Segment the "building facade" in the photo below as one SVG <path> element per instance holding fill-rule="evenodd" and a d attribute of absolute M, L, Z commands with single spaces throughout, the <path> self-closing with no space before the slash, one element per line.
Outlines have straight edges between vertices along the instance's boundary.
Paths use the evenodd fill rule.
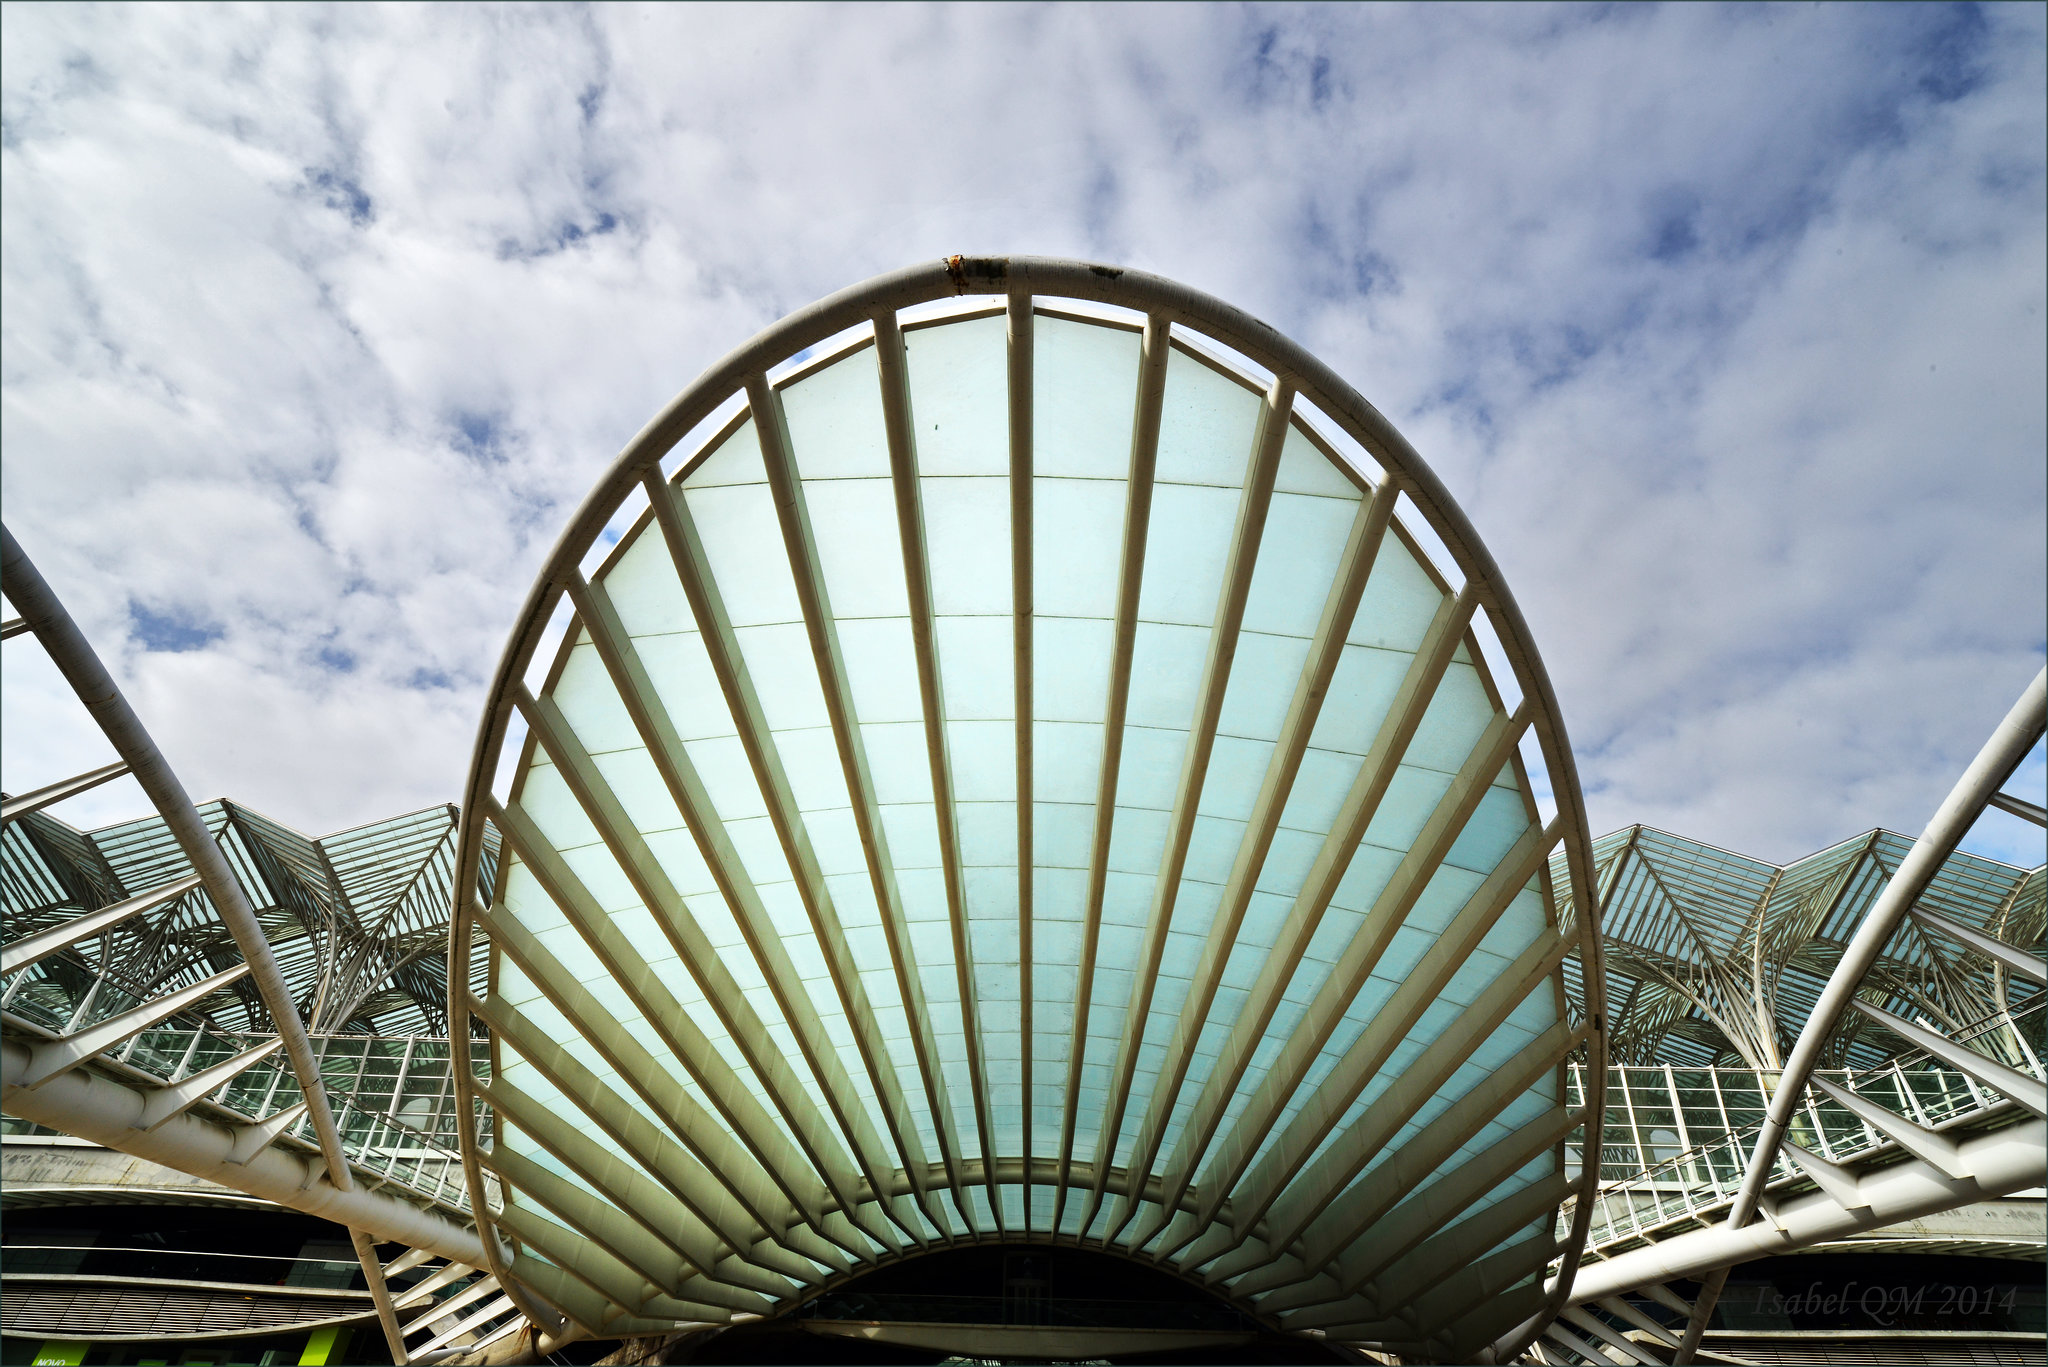
<path fill-rule="evenodd" d="M 463 802 L 313 841 L 227 802 L 195 807 L 11 535 L 3 587 L 113 740 L 123 763 L 7 802 L 6 1105 L 11 1118 L 183 1174 L 137 1181 L 189 1211 L 253 1197 L 344 1231 L 360 1284 L 315 1284 L 338 1246 L 284 1225 L 266 1248 L 283 1281 L 206 1283 L 251 1305 L 240 1334 L 353 1332 L 399 1360 L 505 1360 L 619 1340 L 679 1361 L 1023 1359 L 1650 1361 L 1888 1353 L 1920 1338 L 2004 1360 L 2039 1349 L 2039 1299 L 2008 1271 L 2040 1256 L 2042 876 L 1955 852 L 1988 802 L 2040 819 L 1999 787 L 2043 732 L 2038 678 L 1919 840 L 1877 832 L 1781 869 L 1642 828 L 1590 838 L 1561 713 L 1519 609 L 1475 532 L 1399 433 L 1321 362 L 1223 303 L 1136 273 L 1040 259 L 953 260 L 880 278 L 793 315 L 718 364 L 643 430 L 578 511 L 527 600 L 493 684 Z M 215 1249 L 194 1216 L 155 1223 L 185 1258 L 179 1287 L 79 1231 L 134 1226 L 137 1202 L 71 1224 L 38 1220 L 37 1285 L 190 1295 Z M 117 771 L 140 779 L 157 819 L 80 833 L 40 809 Z M 1970 1327 L 1926 1326 L 1937 1271 Z M 1873 1309 L 1820 1286 L 1842 1277 L 1885 1292 Z"/>

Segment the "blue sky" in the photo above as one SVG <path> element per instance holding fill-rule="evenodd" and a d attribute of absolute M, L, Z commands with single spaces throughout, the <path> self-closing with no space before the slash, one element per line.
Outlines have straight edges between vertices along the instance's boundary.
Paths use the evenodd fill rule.
<path fill-rule="evenodd" d="M 197 795 L 226 794 L 315 832 L 457 795 L 487 678 L 533 571 L 570 510 L 628 436 L 713 358 L 793 307 L 884 269 L 955 252 L 1071 255 L 1144 267 L 1239 303 L 1318 351 L 1396 422 L 1447 481 L 1505 568 L 1558 685 L 1598 831 L 1639 820 L 1777 860 L 1882 824 L 1915 832 L 2045 655 L 2044 12 L 2042 6 L 1605 7 L 131 8 L 14 5 L 0 12 L 0 415 L 7 522 L 68 601 Z M 5 652 L 5 784 L 15 792 L 94 763 L 101 748 L 30 644 Z M 2039 834 L 1999 816 L 1978 832 L 1985 850 L 2039 863 Z M 116 784 L 63 810 L 83 822 L 136 811 L 135 791 Z M 2038 753 L 2016 786 L 2041 797 Z"/>

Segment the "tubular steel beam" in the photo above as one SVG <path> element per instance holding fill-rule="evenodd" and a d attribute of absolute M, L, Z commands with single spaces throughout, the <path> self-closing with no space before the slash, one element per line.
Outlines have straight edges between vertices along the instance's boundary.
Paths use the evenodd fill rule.
<path fill-rule="evenodd" d="M 349 1231 L 358 1260 L 365 1272 L 367 1284 L 377 1311 L 379 1324 L 395 1363 L 403 1363 L 409 1360 L 391 1296 L 384 1275 L 383 1264 L 374 1244 L 362 1230 L 352 1227 Z"/>
<path fill-rule="evenodd" d="M 831 898 L 798 813 L 796 800 L 741 652 L 712 585 L 707 583 L 709 619 L 700 632 L 775 830 L 812 927 L 825 954 L 834 989 L 877 1097 L 900 1165 L 921 1172 L 924 1160 L 914 1127 Z M 574 605 L 681 813 L 695 832 L 698 822 L 717 822 L 652 678 L 602 585 L 586 583 L 579 574 L 567 586 Z M 741 925 L 754 932 L 757 954 L 787 1016 L 803 1025 L 803 1038 L 816 1042 L 820 1028 L 808 996 L 792 999 L 792 979 L 755 890 L 726 843 L 709 830 L 698 840 Z M 928 1243 L 921 1231 L 892 1214 L 900 1228 L 920 1245 Z M 872 1183 L 878 1168 L 864 1149 L 861 1163 Z"/>
<path fill-rule="evenodd" d="M 318 1061 L 258 919 L 233 872 L 182 785 L 74 622 L 10 532 L 1 527 L 0 578 L 6 593 L 158 811 L 204 885 L 217 911 L 249 966 L 253 982 L 281 1038 L 308 1103 L 313 1125 L 335 1186 L 344 1192 L 352 1186 L 347 1160 L 321 1080 Z"/>
<path fill-rule="evenodd" d="M 2032 1076 L 1992 1059 L 1946 1037 L 1859 1000 L 1850 1003 L 1857 1011 L 1969 1077 L 1981 1086 L 2011 1099 L 2038 1116 L 2048 1117 L 2048 1086 Z"/>
<path fill-rule="evenodd" d="M 1141 345 L 1141 364 L 1134 417 L 1104 728 L 1103 752 L 1099 770 L 1082 938 L 1061 1132 L 1061 1167 L 1053 1217 L 1053 1230 L 1058 1231 L 1065 1212 L 1078 1112 L 1078 1098 L 1086 1057 L 1097 957 L 1125 729 L 1138 610 L 1149 529 L 1167 367 L 1171 352 L 1171 327 L 1165 316 L 1148 315 Z M 1096 1207 L 1090 1203 L 1074 1236 L 1077 1244 L 1085 1237 Z M 1096 1168 L 1106 1167 L 1112 1155 L 1099 1141 L 1091 1158 Z"/>
<path fill-rule="evenodd" d="M 386 1194 L 354 1186 L 345 1189 L 321 1180 L 322 1165 L 292 1149 L 267 1145 L 239 1162 L 234 1157 L 240 1130 L 186 1113 L 174 1116 L 152 1127 L 147 1114 L 151 1094 L 98 1074 L 70 1071 L 33 1090 L 20 1086 L 29 1066 L 30 1049 L 11 1040 L 0 1044 L 0 1083 L 4 1083 L 6 1111 L 19 1117 L 303 1213 L 365 1231 L 382 1242 L 401 1243 L 459 1261 L 480 1262 L 484 1254 L 476 1234 L 441 1215 Z"/>
<path fill-rule="evenodd" d="M 981 1157 L 992 1166 L 996 1154 L 987 1087 L 982 1023 L 973 971 L 967 901 L 953 788 L 943 684 L 937 654 L 935 615 L 906 352 L 895 314 L 890 312 L 875 315 L 876 353 L 911 630 L 966 1055 Z M 766 435 L 762 443 L 798 578 L 817 578 L 808 515 L 784 433 L 773 455 Z M 999 1234 L 1005 1227 L 1000 1194 L 991 1179 L 987 1188 L 992 1220 Z M 749 388 L 750 403 L 769 405 L 779 432 L 781 411 L 763 385 Z M 757 410 L 757 430 L 770 419 Z"/>
<path fill-rule="evenodd" d="M 99 1053 L 178 1012 L 194 1006 L 209 995 L 246 977 L 251 969 L 245 962 L 165 995 L 145 1001 L 142 1005 L 57 1039 L 33 1046 L 31 1063 L 18 1085 L 36 1089 L 52 1078 L 73 1069 Z"/>
<path fill-rule="evenodd" d="M 1166 1168 L 1175 1184 L 1185 1188 L 1193 1178 L 1312 938 L 1337 891 L 1356 846 L 1370 824 L 1463 633 L 1475 602 L 1463 593 L 1440 606 L 1414 656 L 1340 810 L 1208 1078 Z M 1346 1000 L 1368 973 L 1398 923 L 1378 923 L 1370 917 L 1331 976 L 1351 983 Z M 1325 1024 L 1334 1029 L 1330 1000 L 1343 989 L 1324 988 L 1295 1034 L 1306 1028 L 1326 1039 Z M 1227 1170 L 1212 1173 L 1208 1187 L 1231 1186 L 1239 1172 Z M 1394 489 L 1389 481 L 1377 494 L 1391 516 Z M 1366 938 L 1376 923 L 1375 938 Z"/>
<path fill-rule="evenodd" d="M 2037 983 L 2048 984 L 2048 965 L 2040 956 L 2006 943 L 1923 907 L 1915 907 L 1910 914 L 1916 922 L 1972 950 Z"/>
<path fill-rule="evenodd" d="M 1012 291 L 1007 298 L 1007 363 L 1010 475 L 1013 678 L 1017 836 L 1017 880 L 1019 915 L 1021 1152 L 1025 1174 L 1030 1172 L 1033 1149 L 1034 979 L 1034 866 L 1035 862 L 1034 735 L 1035 492 L 1034 416 L 1035 335 L 1033 301 L 1028 291 Z M 1022 1200 L 1024 1230 L 1031 1231 L 1031 1190 L 1027 1179 Z"/>
<path fill-rule="evenodd" d="M 94 788 L 128 773 L 130 768 L 124 760 L 107 765 L 8 800 L 0 808 L 0 822 L 8 822 Z"/>
<path fill-rule="evenodd" d="M 788 1101 L 783 1116 L 794 1136 L 788 1140 L 659 978 L 648 970 L 644 957 L 603 911 L 599 903 L 515 803 L 494 813 L 505 840 L 628 994 L 661 1041 L 711 1098 L 725 1108 L 727 1121 L 804 1215 L 826 1233 L 823 1199 L 828 1190 L 843 1207 L 853 1204 L 854 1178 L 814 1107 Z M 508 916 L 479 918 L 494 942 L 521 960 L 540 986 L 568 993 L 574 979 Z M 771 1098 L 783 1099 L 802 1095 L 788 1062 L 765 1052 L 766 1034 L 756 1023 L 752 1045 L 768 1078 Z M 687 942 L 709 984 L 728 1004 L 745 1001 L 709 944 Z M 871 1253 L 844 1234 L 827 1235 L 861 1261 L 871 1261 Z"/>
<path fill-rule="evenodd" d="M 2019 1124 L 1958 1141 L 1959 1157 L 1974 1176 L 1961 1180 L 1917 1159 L 1856 1174 L 1856 1208 L 1846 1208 L 1824 1190 L 1776 1199 L 1767 1218 L 1738 1227 L 1729 1222 L 1686 1232 L 1581 1268 L 1569 1299 L 1577 1305 L 1631 1292 L 1649 1283 L 1688 1279 L 1755 1258 L 1790 1252 L 1870 1229 L 1997 1198 L 2040 1185 L 2048 1175 L 2048 1123 L 2031 1117 Z"/>
<path fill-rule="evenodd" d="M 758 1212 L 765 1194 L 745 1176 L 754 1163 L 735 1146 L 716 1148 L 717 1123 L 676 1092 L 688 1118 L 671 1123 L 709 1149 L 706 1162 L 698 1159 L 531 1022 L 527 1016 L 505 1002 L 473 999 L 470 1007 L 498 1037 L 529 1062 L 650 1175 L 643 1182 L 621 1181 L 626 1198 L 638 1209 L 675 1222 L 694 1217 L 722 1241 L 765 1270 L 801 1278 L 815 1275 L 811 1263 L 776 1241 L 791 1219 L 787 1212 L 765 1226 Z M 837 1273 L 850 1265 L 842 1259 L 823 1263 Z M 807 1243 L 815 1258 L 819 1244 Z"/>
<path fill-rule="evenodd" d="M 94 937 L 138 914 L 173 901 L 200 886 L 202 879 L 195 875 L 92 912 L 88 912 L 47 930 L 27 936 L 8 945 L 0 955 L 0 976 L 10 974 L 77 943 Z"/>
<path fill-rule="evenodd" d="M 353 1192 L 354 1181 L 310 1039 L 260 923 L 239 882 L 179 780 L 85 638 L 8 529 L 0 528 L 0 580 L 8 597 L 120 756 L 122 769 L 132 774 L 172 833 L 235 942 L 299 1082 L 307 1114 L 325 1160 L 328 1181 L 339 1194 Z M 365 1265 L 365 1275 L 375 1289 L 382 1288 L 378 1267 Z M 111 765 L 100 772 L 108 779 L 117 775 Z"/>
<path fill-rule="evenodd" d="M 1149 1169 L 1157 1155 L 1203 1029 L 1325 700 L 1392 512 L 1394 491 L 1384 488 L 1361 501 L 1297 685 L 1226 885 L 1193 979 L 1193 987 L 1167 1051 L 1147 1115 L 1131 1150 L 1131 1166 Z M 1111 1215 L 1110 1228 L 1114 1229 L 1131 1214 L 1128 1199 Z M 1149 1228 L 1133 1237 L 1141 1247 L 1149 1236 Z M 1178 1203 L 1177 1191 L 1163 1209 L 1170 1212 Z"/>
<path fill-rule="evenodd" d="M 1992 793 L 1987 800 L 1989 805 L 2039 826 L 2048 826 L 2048 809 L 2013 795 L 2001 791 Z"/>
<path fill-rule="evenodd" d="M 1739 1239 L 1751 1221 L 1824 1044 L 1845 1011 L 1856 1009 L 2042 1117 L 2048 1106 L 2048 1090 L 2039 1081 L 1861 1001 L 1855 995 L 1891 937 L 2011 773 L 2048 728 L 2048 669 L 2038 673 L 1972 761 L 1870 908 L 1833 970 L 1786 1062 L 1726 1222 L 1699 1234 L 1724 1236 L 1723 1245 Z M 1985 1177 L 1997 1182 L 2001 1168 L 1979 1172 L 1973 1144 L 1961 1144 L 1935 1152 L 1895 1134 L 1902 1147 L 1923 1155 L 1907 1167 L 1935 1174 L 1952 1187 L 1981 1186 Z M 1836 1203 L 1844 1220 L 1871 1214 L 1868 1203 L 1857 1207 L 1873 1177 L 1859 1179 L 1801 1151 L 1787 1155 L 1823 1189 L 1817 1196 Z M 1702 1326 L 1717 1296 L 1723 1275 L 1704 1285 L 1694 1314 Z M 1691 1325 L 1673 1361 L 1690 1363 L 1699 1338 Z M 1745 1253 L 1697 1270 L 1715 1270 L 1757 1254 Z M 1954 1208 L 1975 1198 L 1963 1197 L 1915 1213 Z M 1936 915 L 1930 926 L 1947 934 L 1952 923 Z M 1784 1229 L 1782 1215 L 1775 1211 L 1769 1223 Z M 1958 1168 L 1971 1173 L 1975 1182 L 1953 1176 Z M 1603 1278 L 1615 1260 L 1600 1265 Z M 2048 1173 L 2048 1163 L 2039 1163 L 2034 1170 Z"/>
<path fill-rule="evenodd" d="M 951 1192 L 962 1220 L 972 1225 L 960 1196 L 958 1140 L 907 923 L 838 638 L 821 577 L 798 582 L 807 634 L 873 894 L 879 907 L 895 983 L 909 1022 L 912 1048 Z M 649 472 L 645 488 L 721 688 L 739 719 L 759 713 L 758 699 L 694 521 L 680 495 L 660 475 L 658 467 Z M 919 1191 L 928 1219 L 946 1240 L 945 1224 Z M 680 752 L 681 741 L 664 739 L 665 747 Z"/>
<path fill-rule="evenodd" d="M 150 1094 L 142 1119 L 144 1130 L 154 1130 L 175 1116 L 183 1113 L 255 1064 L 271 1056 L 282 1046 L 282 1040 L 274 1039 Z"/>
<path fill-rule="evenodd" d="M 851 1175 L 841 1166 L 839 1144 L 789 1062 L 776 1052 L 761 1018 L 713 947 L 593 758 L 586 752 L 553 700 L 536 700 L 521 687 L 514 700 L 641 901 L 654 916 L 756 1074 L 769 1081 L 776 1105 L 857 1226 L 887 1250 L 893 1245 L 850 1201 Z M 825 1036 L 810 998 L 789 963 L 786 951 L 688 756 L 679 749 L 656 762 L 759 967 L 838 1128 L 853 1142 L 853 1157 L 875 1186 L 874 1135 L 866 1125 L 867 1113 L 846 1095 L 850 1090 L 840 1058 Z M 570 888 L 577 880 L 536 829 L 519 837 L 518 846 L 529 867 L 541 860 L 557 867 L 549 878 L 560 887 Z M 613 930 L 616 958 L 644 973 L 644 952 Z M 596 924 L 605 914 L 593 902 L 587 921 L 592 931 L 606 933 Z M 571 596 L 596 605 L 572 583 Z"/>

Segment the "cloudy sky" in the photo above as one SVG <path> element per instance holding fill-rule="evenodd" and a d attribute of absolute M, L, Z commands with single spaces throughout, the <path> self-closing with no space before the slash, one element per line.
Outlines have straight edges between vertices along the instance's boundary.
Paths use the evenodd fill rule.
<path fill-rule="evenodd" d="M 1565 707 L 1597 831 L 1639 820 L 1778 860 L 1882 824 L 1915 832 L 2048 652 L 2044 515 L 2044 9 L 2040 6 L 1196 8 L 99 8 L 20 4 L 0 10 L 5 512 L 189 783 L 317 833 L 457 796 L 486 682 L 520 599 L 566 515 L 629 436 L 707 363 L 785 312 L 875 272 L 956 252 L 1071 255 L 1147 268 L 1239 303 L 1318 351 L 1398 424 L 1463 502 L 1522 601 Z M 4 784 L 15 793 L 93 764 L 104 750 L 31 641 L 6 648 Z M 1976 846 L 2030 864 L 2043 857 L 2033 828 L 1988 817 Z M 140 812 L 125 783 L 57 810 L 82 825 Z M 2017 785 L 2041 800 L 2039 751 Z"/>

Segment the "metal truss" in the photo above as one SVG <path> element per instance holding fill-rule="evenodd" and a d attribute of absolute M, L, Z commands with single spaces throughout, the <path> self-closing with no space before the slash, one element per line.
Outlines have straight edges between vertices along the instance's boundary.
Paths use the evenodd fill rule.
<path fill-rule="evenodd" d="M 381 1267 L 381 1277 L 392 1290 L 391 1297 L 396 1336 L 394 1360 L 401 1363 L 422 1364 L 532 1359 L 523 1355 L 529 1344 L 521 1339 L 530 1322 L 487 1270 L 477 1263 L 450 1260 L 425 1248 L 410 1248 Z"/>
<path fill-rule="evenodd" d="M 1782 868 L 1639 825 L 1595 842 L 1615 1061 L 1697 1067 L 1738 1063 L 1765 1070 L 1779 1069 L 1854 931 L 1913 847 L 1893 832 L 1873 831 Z M 2043 989 L 1996 958 L 1976 955 L 1971 935 L 2009 947 L 2039 944 L 2048 900 L 2048 871 L 2017 869 L 1958 851 L 1943 864 L 1908 920 L 1887 944 L 1862 981 L 1868 998 L 1894 1015 L 1932 1019 L 1951 1032 L 2039 1010 Z M 1841 1020 L 1824 1044 L 1822 1060 L 1828 1067 L 1869 1068 L 1900 1047 L 1895 1037 L 1858 1012 Z M 2025 1062 L 2033 1045 L 1994 1024 L 1979 1043 L 2017 1065 Z"/>
<path fill-rule="evenodd" d="M 298 1014 L 315 1034 L 446 1035 L 446 921 L 451 900 L 455 809 L 438 806 L 313 840 L 229 800 L 198 806 L 199 819 L 227 861 L 265 934 Z M 235 957 L 234 945 L 169 825 L 159 816 L 81 832 L 40 809 L 52 802 L 49 789 L 12 800 L 0 838 L 0 885 L 13 937 L 64 928 L 72 953 L 49 960 L 50 990 L 76 1001 L 91 990 L 86 980 L 106 978 L 110 989 L 149 998 L 197 981 Z M 270 1030 L 268 1013 L 254 986 L 242 984 L 208 1004 L 218 1026 L 258 1032 Z M 169 898 L 115 913 L 114 909 L 151 889 L 176 890 Z M 82 910 L 105 918 L 91 935 L 75 920 Z M 126 773 L 124 764 L 94 774 Z"/>
<path fill-rule="evenodd" d="M 1657 1197 L 1649 1225 L 1635 1204 L 1636 1225 L 1590 1253 L 1571 1286 L 1570 1303 L 1559 1320 L 1541 1328 L 1533 1361 L 1691 1363 L 1731 1266 L 2037 1187 L 2048 1181 L 2048 1075 L 1999 991 L 1995 1010 L 1974 1029 L 1945 1029 L 1891 1010 L 1901 954 L 1887 951 L 1908 924 L 1986 979 L 2011 974 L 2039 991 L 2048 981 L 2040 951 L 2012 944 L 1927 903 L 1957 845 L 1995 797 L 2000 808 L 2044 825 L 2039 808 L 1999 791 L 2048 728 L 2048 670 L 2023 693 L 1844 941 L 1769 1089 L 1762 1116 L 1732 1141 L 1721 1165 L 1697 1153 L 1680 1154 L 1640 1180 L 1639 1192 L 1672 1182 L 1688 1185 L 1684 1223 L 1701 1226 L 1674 1233 Z M 1887 1069 L 1876 1069 L 1831 1080 L 1818 1068 L 1842 1019 L 1853 1012 L 1897 1041 Z M 1668 1283 L 1698 1278 L 1702 1290 L 1691 1303 L 1674 1295 Z M 1972 1100 L 1929 1111 L 1929 1093 Z M 1511 1336 L 1495 1346 L 1504 1355 L 1518 1346 Z M 1657 1306 L 1677 1312 L 1676 1321 L 1650 1313 Z"/>
<path fill-rule="evenodd" d="M 1596 1195 L 1588 1258 L 1606 1258 L 1723 1218 L 1740 1189 L 1750 1154 L 1763 1127 L 1774 1078 L 1754 1069 L 1611 1068 L 1602 1170 L 1612 1175 Z M 1818 1072 L 1792 1123 L 1805 1146 L 1837 1166 L 1862 1167 L 1873 1158 L 1899 1152 L 1899 1141 L 1872 1107 L 1952 1139 L 2009 1125 L 2016 1114 L 2015 1102 L 1963 1071 L 1947 1067 L 1923 1050 L 1906 1050 L 1873 1070 Z M 1805 1170 L 1781 1151 L 1767 1190 L 1810 1184 Z M 1572 1096 L 1583 1080 L 1574 1064 Z"/>

